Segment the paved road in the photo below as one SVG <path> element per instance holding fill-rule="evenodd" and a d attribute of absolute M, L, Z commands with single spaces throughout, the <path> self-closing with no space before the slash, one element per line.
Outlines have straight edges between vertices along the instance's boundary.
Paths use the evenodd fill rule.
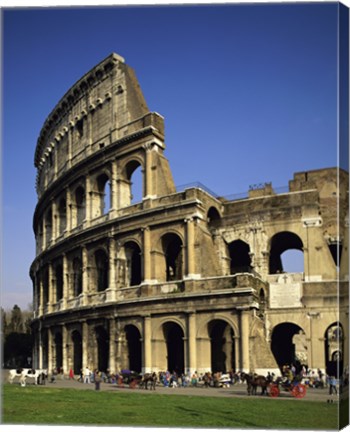
<path fill-rule="evenodd" d="M 247 393 L 245 384 L 236 384 L 228 388 L 206 388 L 202 387 L 174 388 L 166 388 L 162 386 L 156 386 L 156 394 L 182 395 L 199 396 L 231 397 L 260 398 L 262 397 L 271 400 L 296 400 L 293 396 L 283 390 L 278 398 L 274 398 L 263 396 L 248 396 Z M 75 380 L 70 380 L 58 378 L 55 383 L 46 382 L 46 386 L 50 388 L 72 388 L 88 390 L 95 390 L 95 384 L 84 384 Z M 101 383 L 101 391 L 110 391 L 127 393 L 130 392 L 137 392 L 145 394 L 151 394 L 155 392 L 149 390 L 139 389 L 130 389 L 128 386 L 120 387 L 114 384 Z M 316 401 L 322 401 L 326 402 L 330 398 L 328 394 L 328 389 L 318 389 L 308 388 L 306 395 L 303 400 Z M 2 371 L 2 381 L 7 382 L 7 371 Z M 334 403 L 339 399 L 335 396 L 333 396 Z M 28 381 L 28 385 L 32 385 L 29 379 Z M 17 381 L 12 385 L 19 385 Z"/>

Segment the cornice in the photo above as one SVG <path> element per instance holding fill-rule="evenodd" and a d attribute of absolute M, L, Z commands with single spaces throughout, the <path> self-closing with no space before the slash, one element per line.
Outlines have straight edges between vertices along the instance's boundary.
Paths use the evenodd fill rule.
<path fill-rule="evenodd" d="M 119 63 L 125 63 L 124 58 L 115 53 L 113 53 L 106 58 L 87 73 L 81 78 L 68 90 L 48 116 L 40 132 L 36 148 L 34 162 L 35 167 L 38 167 L 41 157 L 42 150 L 46 143 L 48 135 L 57 124 L 62 117 L 69 113 L 73 106 L 96 85 L 104 80 Z"/>

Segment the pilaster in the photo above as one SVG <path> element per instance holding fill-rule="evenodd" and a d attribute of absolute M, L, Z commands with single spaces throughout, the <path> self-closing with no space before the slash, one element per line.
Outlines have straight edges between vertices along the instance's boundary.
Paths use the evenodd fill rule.
<path fill-rule="evenodd" d="M 143 337 L 144 355 L 144 359 L 143 372 L 146 373 L 150 373 L 152 370 L 152 353 L 151 332 L 151 318 L 150 316 L 146 316 L 144 317 L 143 328 L 143 333 L 144 331 Z"/>
<path fill-rule="evenodd" d="M 188 370 L 191 375 L 197 370 L 197 357 L 196 334 L 196 315 L 193 311 L 188 314 L 188 358 L 189 356 Z"/>

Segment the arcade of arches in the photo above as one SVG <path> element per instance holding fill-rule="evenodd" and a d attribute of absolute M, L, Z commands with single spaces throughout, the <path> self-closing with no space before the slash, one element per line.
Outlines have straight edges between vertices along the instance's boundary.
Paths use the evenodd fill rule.
<path fill-rule="evenodd" d="M 307 362 L 308 366 L 335 373 L 348 365 L 349 326 L 348 321 L 349 277 L 348 224 L 348 173 L 335 167 L 295 173 L 286 190 L 280 193 L 269 183 L 254 186 L 243 196 L 219 197 L 203 185 L 176 187 L 166 155 L 164 117 L 149 110 L 134 72 L 121 57 L 113 53 L 87 73 L 68 90 L 44 123 L 35 149 L 36 185 L 38 199 L 33 222 L 36 244 L 36 255 L 30 270 L 33 287 L 34 367 L 62 367 L 66 373 L 71 367 L 77 374 L 82 367 L 116 370 L 126 368 L 143 372 L 153 370 L 206 371 L 251 370 L 261 373 L 276 371 L 285 363 Z"/>
<path fill-rule="evenodd" d="M 121 323 L 114 319 L 96 324 L 92 321 L 82 323 L 80 327 L 72 329 L 68 327 L 54 328 L 44 333 L 42 348 L 43 367 L 47 367 L 50 363 L 54 368 L 73 369 L 77 375 L 84 365 L 94 366 L 102 371 L 128 369 L 139 372 L 146 372 L 152 370 L 167 370 L 179 373 L 199 371 L 223 372 L 245 370 L 252 368 L 245 348 L 249 338 L 244 320 L 248 318 L 247 311 L 242 311 L 239 322 L 239 330 L 227 319 L 215 318 L 197 327 L 197 323 L 204 320 L 192 313 L 181 319 L 161 321 L 157 318 L 145 317 L 138 325 Z M 271 337 L 271 349 L 277 365 L 281 370 L 284 364 L 294 364 L 298 367 L 309 364 L 311 354 L 309 341 L 304 331 L 299 325 L 289 322 L 275 325 Z M 334 321 L 324 332 L 324 344 L 321 348 L 326 367 L 326 372 L 333 375 L 343 374 L 343 348 L 344 342 L 343 329 L 340 323 Z"/>

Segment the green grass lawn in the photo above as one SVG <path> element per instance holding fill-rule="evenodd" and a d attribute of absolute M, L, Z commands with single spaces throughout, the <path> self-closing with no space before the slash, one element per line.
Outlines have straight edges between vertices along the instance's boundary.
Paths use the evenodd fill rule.
<path fill-rule="evenodd" d="M 311 401 L 274 399 L 185 396 L 148 393 L 143 394 L 117 391 L 97 392 L 93 390 L 55 389 L 40 387 L 23 387 L 5 384 L 3 388 L 2 401 L 2 423 L 7 424 L 89 425 L 101 425 L 158 427 L 245 428 L 311 429 L 337 429 L 338 424 L 337 405 Z"/>

